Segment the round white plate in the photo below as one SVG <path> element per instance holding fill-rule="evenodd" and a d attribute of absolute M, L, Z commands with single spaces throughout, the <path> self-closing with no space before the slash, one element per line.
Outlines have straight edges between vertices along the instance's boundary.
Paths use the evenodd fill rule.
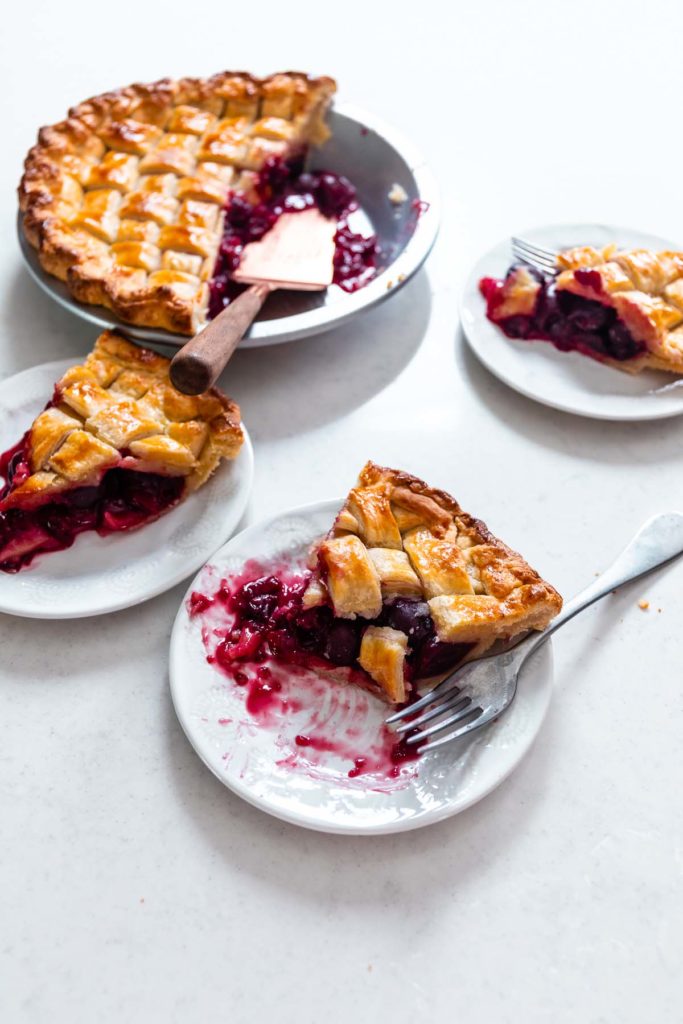
<path fill-rule="evenodd" d="M 166 591 L 196 571 L 236 527 L 246 507 L 253 480 L 253 449 L 245 430 L 245 442 L 237 459 L 220 467 L 206 485 L 160 519 L 133 532 L 101 537 L 91 531 L 78 536 L 71 548 L 43 555 L 17 574 L 0 573 L 0 611 L 25 617 L 63 619 L 97 615 L 130 607 Z M 55 382 L 74 362 L 70 359 L 40 365 L 0 381 L 0 451 L 5 451 L 18 441 L 51 396 Z"/>
<path fill-rule="evenodd" d="M 295 736 L 319 733 L 346 741 L 357 755 L 369 754 L 388 712 L 388 705 L 356 686 L 339 686 L 298 670 L 280 669 L 287 706 L 270 713 L 266 720 L 251 715 L 246 706 L 246 691 L 207 662 L 201 615 L 190 619 L 186 604 L 192 591 L 215 591 L 221 579 L 242 569 L 246 561 L 254 559 L 265 566 L 283 562 L 302 568 L 309 545 L 327 530 L 342 501 L 338 499 L 296 509 L 246 529 L 223 546 L 193 581 L 178 612 L 171 639 L 170 680 L 174 707 L 187 737 L 202 760 L 221 781 L 242 798 L 270 814 L 298 825 L 330 833 L 375 834 L 408 830 L 437 822 L 466 808 L 489 793 L 516 767 L 531 745 L 543 721 L 552 691 L 552 658 L 549 644 L 544 645 L 526 668 L 513 706 L 499 721 L 474 733 L 472 737 L 430 752 L 418 761 L 405 763 L 398 778 L 388 778 L 385 771 L 348 778 L 353 764 L 352 754 L 311 753 L 309 748 L 297 746 Z M 204 622 L 210 637 L 212 625 Z"/>
<path fill-rule="evenodd" d="M 683 382 L 678 385 L 674 376 L 656 371 L 646 371 L 633 375 L 611 368 L 578 353 L 562 353 L 547 342 L 510 339 L 486 317 L 485 303 L 478 289 L 479 280 L 484 276 L 503 277 L 513 260 L 509 237 L 491 250 L 478 261 L 467 280 L 461 302 L 461 319 L 465 335 L 473 352 L 495 376 L 525 396 L 548 406 L 567 412 L 598 419 L 623 421 L 653 420 L 683 414 Z M 658 250 L 679 248 L 676 244 L 654 235 L 608 225 L 586 224 L 546 226 L 521 232 L 519 237 L 555 251 L 582 243 L 601 247 L 614 242 L 623 247 L 643 247 Z"/>

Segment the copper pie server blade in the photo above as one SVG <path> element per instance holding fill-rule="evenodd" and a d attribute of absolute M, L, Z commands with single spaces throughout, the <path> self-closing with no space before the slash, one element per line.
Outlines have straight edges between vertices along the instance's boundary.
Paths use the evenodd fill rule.
<path fill-rule="evenodd" d="M 245 246 L 239 266 L 232 276 L 236 282 L 250 285 L 199 333 L 182 347 L 171 362 L 170 375 L 173 385 L 188 396 L 200 394 L 213 385 L 258 314 L 270 292 L 280 288 L 309 291 L 325 290 L 333 281 L 336 220 L 325 217 L 315 207 L 298 212 L 283 213 L 272 228 L 260 240 Z"/>

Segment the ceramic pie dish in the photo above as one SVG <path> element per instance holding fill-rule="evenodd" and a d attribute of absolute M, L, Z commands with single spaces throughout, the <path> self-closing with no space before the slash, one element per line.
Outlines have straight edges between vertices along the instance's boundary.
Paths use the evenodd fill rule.
<path fill-rule="evenodd" d="M 29 152 L 20 189 L 19 235 L 23 254 L 34 277 L 53 297 L 84 317 L 103 326 L 124 326 L 129 336 L 179 346 L 221 308 L 236 249 L 255 237 L 243 228 L 243 207 L 251 205 L 250 233 L 283 202 L 322 204 L 339 223 L 334 285 L 323 294 L 286 293 L 269 299 L 246 344 L 271 343 L 325 330 L 386 297 L 412 275 L 426 257 L 436 236 L 438 216 L 434 183 L 421 158 L 392 132 L 361 112 L 341 108 L 327 113 L 336 86 L 333 80 L 291 72 L 263 79 L 227 72 L 208 79 L 167 80 L 105 93 L 73 108 L 63 122 L 40 130 L 37 145 Z M 299 182 L 305 158 L 307 168 L 329 171 L 320 189 L 313 181 L 307 191 Z M 296 178 L 295 197 L 281 187 L 283 168 Z M 372 235 L 372 259 L 363 254 Z M 345 195 L 349 177 L 354 187 Z"/>

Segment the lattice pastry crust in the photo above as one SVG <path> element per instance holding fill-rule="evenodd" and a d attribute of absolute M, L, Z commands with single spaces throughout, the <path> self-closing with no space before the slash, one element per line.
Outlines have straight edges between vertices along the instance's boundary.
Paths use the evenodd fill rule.
<path fill-rule="evenodd" d="M 18 194 L 24 231 L 46 271 L 64 281 L 75 298 L 84 303 L 107 306 L 126 322 L 188 334 L 196 333 L 206 319 L 208 291 L 223 230 L 223 209 L 231 190 L 247 188 L 268 157 L 290 157 L 329 137 L 324 117 L 336 87 L 334 80 L 291 71 L 260 79 L 245 73 L 224 72 L 207 79 L 164 80 L 146 85 L 134 85 L 97 96 L 73 108 L 65 121 L 39 130 L 38 143 L 29 152 Z"/>
<path fill-rule="evenodd" d="M 338 618 L 375 620 L 381 613 L 383 602 L 399 597 L 411 597 L 427 602 L 439 641 L 474 645 L 467 659 L 478 657 L 500 637 L 511 637 L 528 629 L 543 629 L 562 607 L 561 596 L 531 568 L 523 558 L 491 534 L 484 523 L 465 513 L 451 496 L 406 473 L 367 462 L 327 536 L 312 552 L 313 575 L 303 600 L 306 608 L 329 602 Z M 404 663 L 410 639 L 399 630 L 373 624 L 362 635 L 359 663 L 393 700 L 401 700 L 404 690 Z"/>
<path fill-rule="evenodd" d="M 12 489 L 2 504 L 4 509 L 42 504 L 61 492 L 77 487 L 97 485 L 106 471 L 115 467 L 186 478 L 185 492 L 201 487 L 222 460 L 236 458 L 243 441 L 239 407 L 215 388 L 195 398 L 178 393 L 169 380 L 169 360 L 130 343 L 114 332 L 103 332 L 83 364 L 72 366 L 56 384 L 52 404 L 36 418 L 30 430 L 28 453 L 31 475 Z"/>

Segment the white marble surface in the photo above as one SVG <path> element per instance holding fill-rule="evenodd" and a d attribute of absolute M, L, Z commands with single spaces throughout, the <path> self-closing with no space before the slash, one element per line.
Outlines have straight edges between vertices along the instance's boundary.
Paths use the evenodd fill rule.
<path fill-rule="evenodd" d="M 682 970 L 681 631 L 683 566 L 675 566 L 603 603 L 563 631 L 556 640 L 556 696 L 540 739 L 520 769 L 488 799 L 455 819 L 417 833 L 375 840 L 347 840 L 304 832 L 269 818 L 231 796 L 198 761 L 177 726 L 167 689 L 167 643 L 182 587 L 133 610 L 86 622 L 36 622 L 0 617 L 0 1017 L 6 1024 L 230 1020 L 234 1022 L 458 1021 L 465 1024 L 681 1021 Z M 1 48 L 3 119 L 0 373 L 86 351 L 96 333 L 50 303 L 26 277 L 14 242 L 14 186 L 37 125 L 57 120 L 72 101 L 131 80 L 213 71 L 229 65 L 263 71 L 296 65 L 337 75 L 344 99 L 371 107 L 415 138 L 436 170 L 445 192 L 445 226 L 428 270 L 385 307 L 324 338 L 237 356 L 224 382 L 241 403 L 256 445 L 256 481 L 248 519 L 341 491 L 367 456 L 404 466 L 451 490 L 569 595 L 594 577 L 649 513 L 681 505 L 683 420 L 641 425 L 597 424 L 535 406 L 499 384 L 468 355 L 457 326 L 456 294 L 472 259 L 502 236 L 531 224 L 573 220 L 627 223 L 683 241 L 683 218 L 676 173 L 676 120 L 683 8 L 665 0 L 642 4 L 508 2 L 326 5 L 300 0 L 292 16 L 270 0 L 241 15 L 226 4 L 54 3 L 37 0 L 5 11 Z"/>

